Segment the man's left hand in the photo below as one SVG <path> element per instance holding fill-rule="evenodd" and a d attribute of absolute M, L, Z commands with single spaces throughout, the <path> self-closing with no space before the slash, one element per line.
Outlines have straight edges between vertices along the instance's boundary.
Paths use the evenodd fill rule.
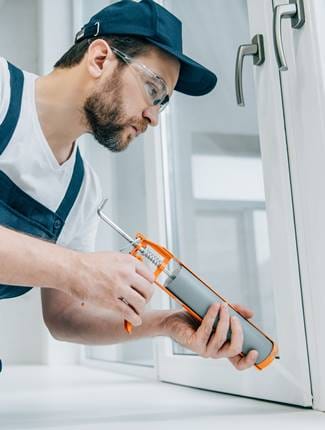
<path fill-rule="evenodd" d="M 215 302 L 209 309 L 201 323 L 200 323 L 186 311 L 176 311 L 168 316 L 165 321 L 165 326 L 170 337 L 179 344 L 205 358 L 228 358 L 235 368 L 239 370 L 247 369 L 254 365 L 258 355 L 258 351 L 252 350 L 245 356 L 241 355 L 243 344 L 243 332 L 240 321 L 236 316 L 230 317 L 227 305 L 225 306 Z M 240 305 L 232 305 L 244 318 L 251 318 L 253 314 L 250 310 Z M 218 315 L 219 319 L 215 332 L 213 326 Z M 231 332 L 231 337 L 228 342 L 227 335 L 230 328 Z"/>

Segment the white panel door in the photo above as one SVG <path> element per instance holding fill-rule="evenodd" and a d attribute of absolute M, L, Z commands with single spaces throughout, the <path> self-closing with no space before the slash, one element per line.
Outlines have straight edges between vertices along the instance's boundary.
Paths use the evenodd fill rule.
<path fill-rule="evenodd" d="M 244 303 L 255 311 L 254 321 L 278 342 L 280 356 L 266 369 L 259 373 L 255 368 L 239 373 L 225 360 L 206 360 L 192 354 L 167 339 L 161 339 L 158 348 L 158 372 L 161 380 L 223 392 L 306 406 L 312 406 L 312 399 L 302 302 L 295 227 L 279 75 L 274 54 L 272 28 L 273 6 L 271 0 L 204 0 L 204 7 L 196 0 L 167 0 L 162 2 L 183 21 L 185 51 L 217 72 L 219 81 L 214 92 L 202 98 L 191 98 L 177 94 L 163 119 L 162 140 L 164 181 L 157 185 L 165 189 L 166 205 L 167 244 L 177 256 L 233 303 Z M 239 45 L 249 43 L 256 34 L 263 34 L 265 47 L 265 63 L 260 66 L 253 66 L 250 56 L 245 60 L 243 87 L 246 107 L 239 107 L 236 103 L 234 77 L 236 53 Z M 162 301 L 166 307 L 172 306 L 165 296 Z M 157 172 L 161 166 L 158 159 Z"/>

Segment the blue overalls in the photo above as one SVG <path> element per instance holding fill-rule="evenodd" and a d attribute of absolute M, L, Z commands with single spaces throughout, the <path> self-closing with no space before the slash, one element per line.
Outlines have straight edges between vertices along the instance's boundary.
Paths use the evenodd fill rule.
<path fill-rule="evenodd" d="M 76 159 L 72 176 L 68 188 L 64 197 L 56 212 L 53 212 L 20 189 L 4 172 L 0 170 L 0 225 L 6 226 L 15 230 L 48 240 L 52 242 L 56 242 L 61 232 L 65 222 L 76 200 L 82 184 L 84 173 L 84 165 L 78 148 L 76 154 Z M 11 96 L 8 110 L 3 122 L 0 125 L 0 156 L 10 142 L 14 132 L 20 115 L 24 82 L 24 75 L 21 70 L 9 63 L 8 63 L 10 78 Z M 5 299 L 19 296 L 28 292 L 33 287 L 10 286 L 0 285 L 0 299 Z M 0 372 L 1 370 L 1 360 L 0 362 Z"/>

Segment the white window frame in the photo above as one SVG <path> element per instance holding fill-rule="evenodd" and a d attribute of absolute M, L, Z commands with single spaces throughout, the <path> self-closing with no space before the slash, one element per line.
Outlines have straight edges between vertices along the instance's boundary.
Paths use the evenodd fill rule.
<path fill-rule="evenodd" d="M 263 34 L 266 54 L 265 65 L 254 69 L 257 98 L 257 102 L 266 199 L 266 207 L 269 221 L 270 243 L 272 257 L 274 296 L 277 325 L 280 329 L 278 335 L 281 359 L 276 361 L 261 373 L 254 369 L 244 372 L 235 371 L 226 360 L 204 360 L 200 357 L 186 356 L 182 357 L 172 355 L 172 342 L 166 338 L 158 340 L 158 373 L 161 380 L 218 391 L 310 407 L 313 405 L 310 385 L 308 361 L 300 286 L 300 279 L 296 248 L 295 229 L 287 154 L 285 128 L 283 119 L 281 89 L 273 52 L 272 11 L 272 1 L 266 0 L 248 0 L 251 38 L 256 34 Z M 157 187 L 161 189 L 167 188 L 165 205 L 166 211 L 164 223 L 169 227 L 167 231 L 167 244 L 172 243 L 170 195 L 170 179 L 168 175 L 169 164 L 168 142 L 170 141 L 168 118 L 163 118 L 161 143 L 163 152 L 162 164 L 156 167 L 157 172 L 164 167 L 165 178 Z M 162 305 L 169 308 L 169 298 L 162 297 Z M 158 139 L 154 147 L 160 143 Z M 272 127 L 269 126 L 272 117 Z M 166 239 L 161 236 L 161 242 Z"/>
<path fill-rule="evenodd" d="M 256 84 L 258 99 L 259 122 L 261 131 L 270 130 L 269 118 L 275 120 L 270 134 L 262 133 L 262 154 L 264 168 L 268 215 L 270 219 L 271 231 L 277 234 L 271 234 L 271 248 L 275 249 L 279 248 L 279 240 L 286 236 L 286 241 L 281 240 L 282 246 L 274 264 L 279 268 L 275 274 L 275 281 L 283 285 L 290 286 L 292 299 L 291 315 L 299 329 L 292 332 L 291 341 L 303 357 L 298 367 L 292 362 L 293 377 L 291 391 L 303 387 L 296 396 L 291 396 L 288 389 L 279 383 L 275 392 L 270 385 L 270 381 L 274 382 L 274 373 L 281 375 L 284 381 L 287 377 L 286 369 L 276 362 L 267 371 L 268 375 L 264 383 L 259 385 L 258 389 L 247 389 L 243 388 L 253 380 L 258 384 L 259 375 L 254 370 L 242 373 L 231 371 L 227 362 L 219 359 L 218 374 L 225 372 L 230 376 L 228 383 L 218 385 L 203 381 L 200 372 L 202 359 L 195 357 L 186 357 L 182 360 L 183 374 L 171 353 L 171 343 L 169 339 L 157 339 L 156 346 L 157 368 L 152 369 L 150 377 L 158 376 L 162 380 L 206 388 L 219 391 L 236 393 L 240 395 L 266 398 L 270 400 L 299 404 L 305 406 L 312 406 L 312 400 L 309 388 L 307 349 L 304 336 L 300 335 L 304 332 L 302 301 L 299 294 L 294 294 L 292 285 L 299 285 L 299 271 L 295 252 L 295 226 L 292 217 L 292 211 L 287 154 L 284 149 L 285 133 L 281 109 L 273 108 L 282 105 L 280 85 L 277 81 L 276 67 L 272 52 L 273 46 L 272 26 L 265 18 L 265 10 L 261 5 L 261 0 L 250 0 L 251 34 L 264 33 L 268 68 L 255 70 Z M 152 219 L 152 225 L 149 230 L 151 238 L 164 245 L 172 244 L 172 235 L 170 227 L 172 220 L 170 208 L 170 194 L 166 191 L 170 189 L 170 179 L 164 172 L 168 172 L 169 164 L 166 142 L 168 118 L 164 116 L 162 127 L 151 131 L 146 137 L 146 163 L 148 170 L 148 186 L 147 190 L 149 202 L 148 219 Z M 139 376 L 143 376 L 137 366 L 117 363 L 99 363 L 81 356 L 81 363 Z M 285 315 L 287 309 L 280 296 L 276 296 L 276 306 L 278 313 Z M 206 373 L 212 375 L 216 370 L 214 361 L 205 360 Z M 266 103 L 261 94 L 261 89 L 266 86 L 273 88 Z M 163 307 L 169 308 L 169 299 L 160 293 L 159 300 Z M 282 190 L 280 204 L 274 206 L 275 193 L 280 189 Z M 282 346 L 288 335 L 287 328 L 279 339 Z M 308 315 L 311 315 L 315 302 L 307 304 Z M 288 274 L 284 268 L 285 262 L 289 263 L 290 269 Z M 321 369 L 314 374 L 314 378 L 320 375 L 324 381 Z M 320 303 L 316 304 L 316 308 L 320 311 Z M 78 1 L 74 0 L 73 4 L 81 5 Z M 317 349 L 314 344 L 314 357 Z M 275 175 L 274 165 L 278 169 Z M 75 22 L 79 22 L 76 14 Z M 270 183 L 271 176 L 275 180 Z M 229 386 L 237 387 L 229 390 Z M 298 230 L 298 239 L 301 234 Z M 324 352 L 322 344 L 320 349 Z"/>
<path fill-rule="evenodd" d="M 301 274 L 307 337 L 314 399 L 313 408 L 325 412 L 325 369 L 322 361 L 325 354 L 325 338 L 321 330 L 325 325 L 325 298 L 324 287 L 325 271 L 324 256 L 325 230 L 324 226 L 325 212 L 324 186 L 325 182 L 325 154 L 324 150 L 325 134 L 325 33 L 324 29 L 325 5 L 323 0 L 304 0 L 305 24 L 300 30 L 292 29 L 290 20 L 285 20 L 282 24 L 284 50 L 289 70 L 280 73 L 283 95 L 290 166 L 293 191 L 293 198 L 296 217 L 297 237 Z M 274 0 L 274 5 L 287 4 L 287 0 Z"/>

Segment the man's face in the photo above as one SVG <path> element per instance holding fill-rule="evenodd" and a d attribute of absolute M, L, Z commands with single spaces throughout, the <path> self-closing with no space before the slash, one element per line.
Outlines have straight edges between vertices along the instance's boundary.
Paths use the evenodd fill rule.
<path fill-rule="evenodd" d="M 118 152 L 125 150 L 134 137 L 144 132 L 150 124 L 154 126 L 158 124 L 159 106 L 152 106 L 148 100 L 144 87 L 146 83 L 143 77 L 136 67 L 126 64 L 122 67 L 116 58 L 113 72 L 108 76 L 103 75 L 90 96 L 86 100 L 84 104 L 84 112 L 91 132 L 97 141 L 111 151 Z M 157 49 L 153 49 L 144 56 L 139 56 L 134 60 L 145 65 L 152 70 L 166 82 L 170 96 L 176 84 L 179 73 L 179 61 Z"/>

